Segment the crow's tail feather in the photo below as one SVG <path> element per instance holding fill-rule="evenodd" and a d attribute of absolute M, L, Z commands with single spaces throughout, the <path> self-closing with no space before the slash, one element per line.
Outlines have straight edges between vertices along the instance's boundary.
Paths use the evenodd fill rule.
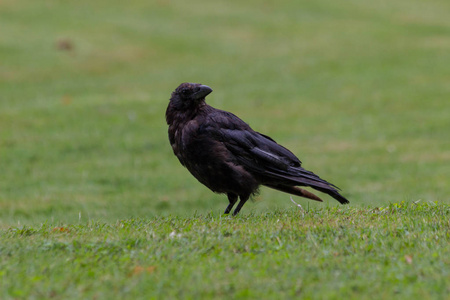
<path fill-rule="evenodd" d="M 323 200 L 319 198 L 319 197 L 308 191 L 295 186 L 290 186 L 274 185 L 266 184 L 266 186 L 277 190 L 291 194 L 302 197 L 321 202 L 323 202 Z"/>
<path fill-rule="evenodd" d="M 342 204 L 348 204 L 349 202 L 349 200 L 348 200 L 339 193 L 336 189 L 332 188 L 321 188 L 313 186 L 310 186 L 313 188 L 321 192 L 325 193 L 329 195 L 335 199 Z"/>
<path fill-rule="evenodd" d="M 265 174 L 270 176 L 273 181 L 277 180 L 276 184 L 263 184 L 265 185 L 278 190 L 303 197 L 318 201 L 323 201 L 313 194 L 305 190 L 298 188 L 298 186 L 308 186 L 318 191 L 328 194 L 342 204 L 346 204 L 350 202 L 338 192 L 339 188 L 336 186 L 322 179 L 315 174 L 302 168 L 296 168 L 296 174 L 281 174 L 270 171 L 266 171 Z M 309 196 L 310 194 L 314 196 Z"/>

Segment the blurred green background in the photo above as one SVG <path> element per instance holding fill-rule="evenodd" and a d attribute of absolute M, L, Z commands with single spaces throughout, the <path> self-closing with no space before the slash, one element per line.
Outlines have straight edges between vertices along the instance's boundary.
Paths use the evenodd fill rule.
<path fill-rule="evenodd" d="M 272 137 L 298 155 L 305 167 L 341 187 L 353 205 L 373 206 L 405 200 L 450 202 L 450 17 L 450 2 L 446 0 L 345 1 L 180 1 L 104 1 L 43 1 L 1 0 L 0 5 L 0 226 L 49 222 L 71 223 L 93 219 L 113 221 L 119 218 L 146 217 L 157 215 L 191 215 L 208 212 L 221 213 L 227 204 L 226 197 L 214 194 L 195 180 L 179 163 L 169 146 L 164 115 L 170 94 L 181 82 L 199 82 L 211 86 L 215 91 L 206 99 L 209 104 L 235 113 L 255 129 Z M 243 214 L 293 206 L 288 195 L 263 188 L 259 197 L 244 207 Z M 302 205 L 339 205 L 332 198 L 326 197 L 326 203 L 318 204 L 295 198 Z"/>

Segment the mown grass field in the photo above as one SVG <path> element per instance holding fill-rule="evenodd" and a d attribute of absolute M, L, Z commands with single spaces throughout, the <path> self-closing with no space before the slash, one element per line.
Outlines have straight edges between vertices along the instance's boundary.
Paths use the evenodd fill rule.
<path fill-rule="evenodd" d="M 162 217 L 119 220 L 109 223 L 94 221 L 88 223 L 59 226 L 44 224 L 34 227 L 11 228 L 3 233 L 1 239 L 1 253 L 2 297 L 48 299 L 84 298 L 89 299 L 202 299 L 206 298 L 223 299 L 284 299 L 288 298 L 325 299 L 391 299 L 447 299 L 450 292 L 448 281 L 450 275 L 449 222 L 450 211 L 448 205 L 403 203 L 375 209 L 329 207 L 304 211 L 286 210 L 263 214 L 249 214 L 234 218 L 211 214 L 191 217 Z"/>
<path fill-rule="evenodd" d="M 189 1 L 58 1 L 4 0 L 0 2 L 0 252 L 0 298 L 162 298 L 234 297 L 377 298 L 448 299 L 449 266 L 450 140 L 450 2 L 444 0 L 346 1 L 217 1 L 213 2 Z M 227 203 L 225 196 L 212 194 L 179 165 L 169 146 L 164 115 L 171 91 L 180 83 L 186 81 L 206 83 L 215 90 L 206 100 L 213 106 L 234 112 L 257 130 L 269 135 L 298 155 L 305 167 L 341 187 L 352 203 L 344 208 L 328 197 L 323 205 L 295 198 L 307 211 L 303 213 L 282 193 L 266 189 L 235 218 L 220 216 Z"/>

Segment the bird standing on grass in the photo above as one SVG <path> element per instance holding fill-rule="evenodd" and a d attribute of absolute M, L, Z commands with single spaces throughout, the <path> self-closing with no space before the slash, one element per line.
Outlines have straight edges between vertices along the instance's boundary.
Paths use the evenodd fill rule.
<path fill-rule="evenodd" d="M 214 192 L 227 194 L 229 202 L 224 214 L 229 214 L 239 197 L 240 201 L 233 213 L 237 215 L 249 198 L 257 193 L 260 185 L 266 186 L 287 193 L 322 202 L 320 198 L 306 190 L 299 188 L 299 186 L 307 186 L 331 196 L 342 204 L 350 203 L 338 191 L 336 186 L 322 179 L 313 173 L 302 168 L 300 160 L 289 150 L 275 142 L 272 138 L 251 129 L 249 125 L 231 113 L 211 107 L 205 103 L 205 97 L 211 93 L 212 89 L 208 86 L 194 83 L 183 83 L 172 92 L 166 115 L 170 143 L 175 154 L 183 166 L 187 168 L 196 179 Z"/>

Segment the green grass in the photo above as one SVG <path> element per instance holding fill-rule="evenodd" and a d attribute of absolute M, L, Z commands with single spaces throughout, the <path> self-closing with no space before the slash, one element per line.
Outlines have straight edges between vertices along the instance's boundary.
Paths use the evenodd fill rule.
<path fill-rule="evenodd" d="M 444 297 L 443 278 L 448 277 L 448 209 L 450 202 L 450 122 L 448 101 L 450 93 L 450 2 L 446 0 L 344 1 L 187 1 L 176 0 L 140 1 L 58 1 L 4 0 L 0 2 L 0 219 L 2 298 L 88 298 L 120 294 L 132 298 L 169 293 L 197 297 L 205 290 L 205 296 L 283 295 L 289 298 L 295 290 L 310 298 L 346 295 L 356 298 L 374 296 L 377 291 L 388 297 Z M 171 92 L 181 81 L 206 83 L 215 90 L 207 99 L 210 105 L 236 113 L 258 131 L 267 134 L 296 153 L 308 169 L 339 186 L 352 203 L 344 209 L 327 196 L 324 204 L 295 199 L 310 211 L 302 217 L 286 194 L 263 188 L 255 201 L 247 203 L 238 218 L 219 218 L 228 201 L 204 188 L 180 165 L 169 146 L 164 114 Z M 375 250 L 344 252 L 371 241 Z M 420 200 L 419 205 L 399 210 L 391 209 L 403 201 L 410 203 Z M 153 266 L 157 268 L 134 277 L 132 268 Z M 281 221 L 295 229 L 276 237 Z M 375 207 L 390 207 L 389 214 L 373 213 Z M 175 228 L 183 237 L 170 239 L 166 236 Z M 411 235 L 396 234 L 404 223 Z M 336 246 L 337 256 L 323 252 Z M 52 231 L 55 227 L 69 228 L 67 232 Z M 187 223 L 186 233 L 178 228 Z"/>
<path fill-rule="evenodd" d="M 119 220 L 113 223 L 96 221 L 55 227 L 46 223 L 35 227 L 14 227 L 5 231 L 0 239 L 1 245 L 0 276 L 2 280 L 2 299 L 11 298 L 59 299 L 76 298 L 99 299 L 166 299 L 170 298 L 197 299 L 209 298 L 220 299 L 277 299 L 301 297 L 307 299 L 449 299 L 450 262 L 450 209 L 448 205 L 428 203 L 408 204 L 404 202 L 374 209 L 326 207 L 304 211 L 294 209 L 262 214 L 248 214 L 234 218 L 211 214 L 188 217 L 164 217 Z"/>

